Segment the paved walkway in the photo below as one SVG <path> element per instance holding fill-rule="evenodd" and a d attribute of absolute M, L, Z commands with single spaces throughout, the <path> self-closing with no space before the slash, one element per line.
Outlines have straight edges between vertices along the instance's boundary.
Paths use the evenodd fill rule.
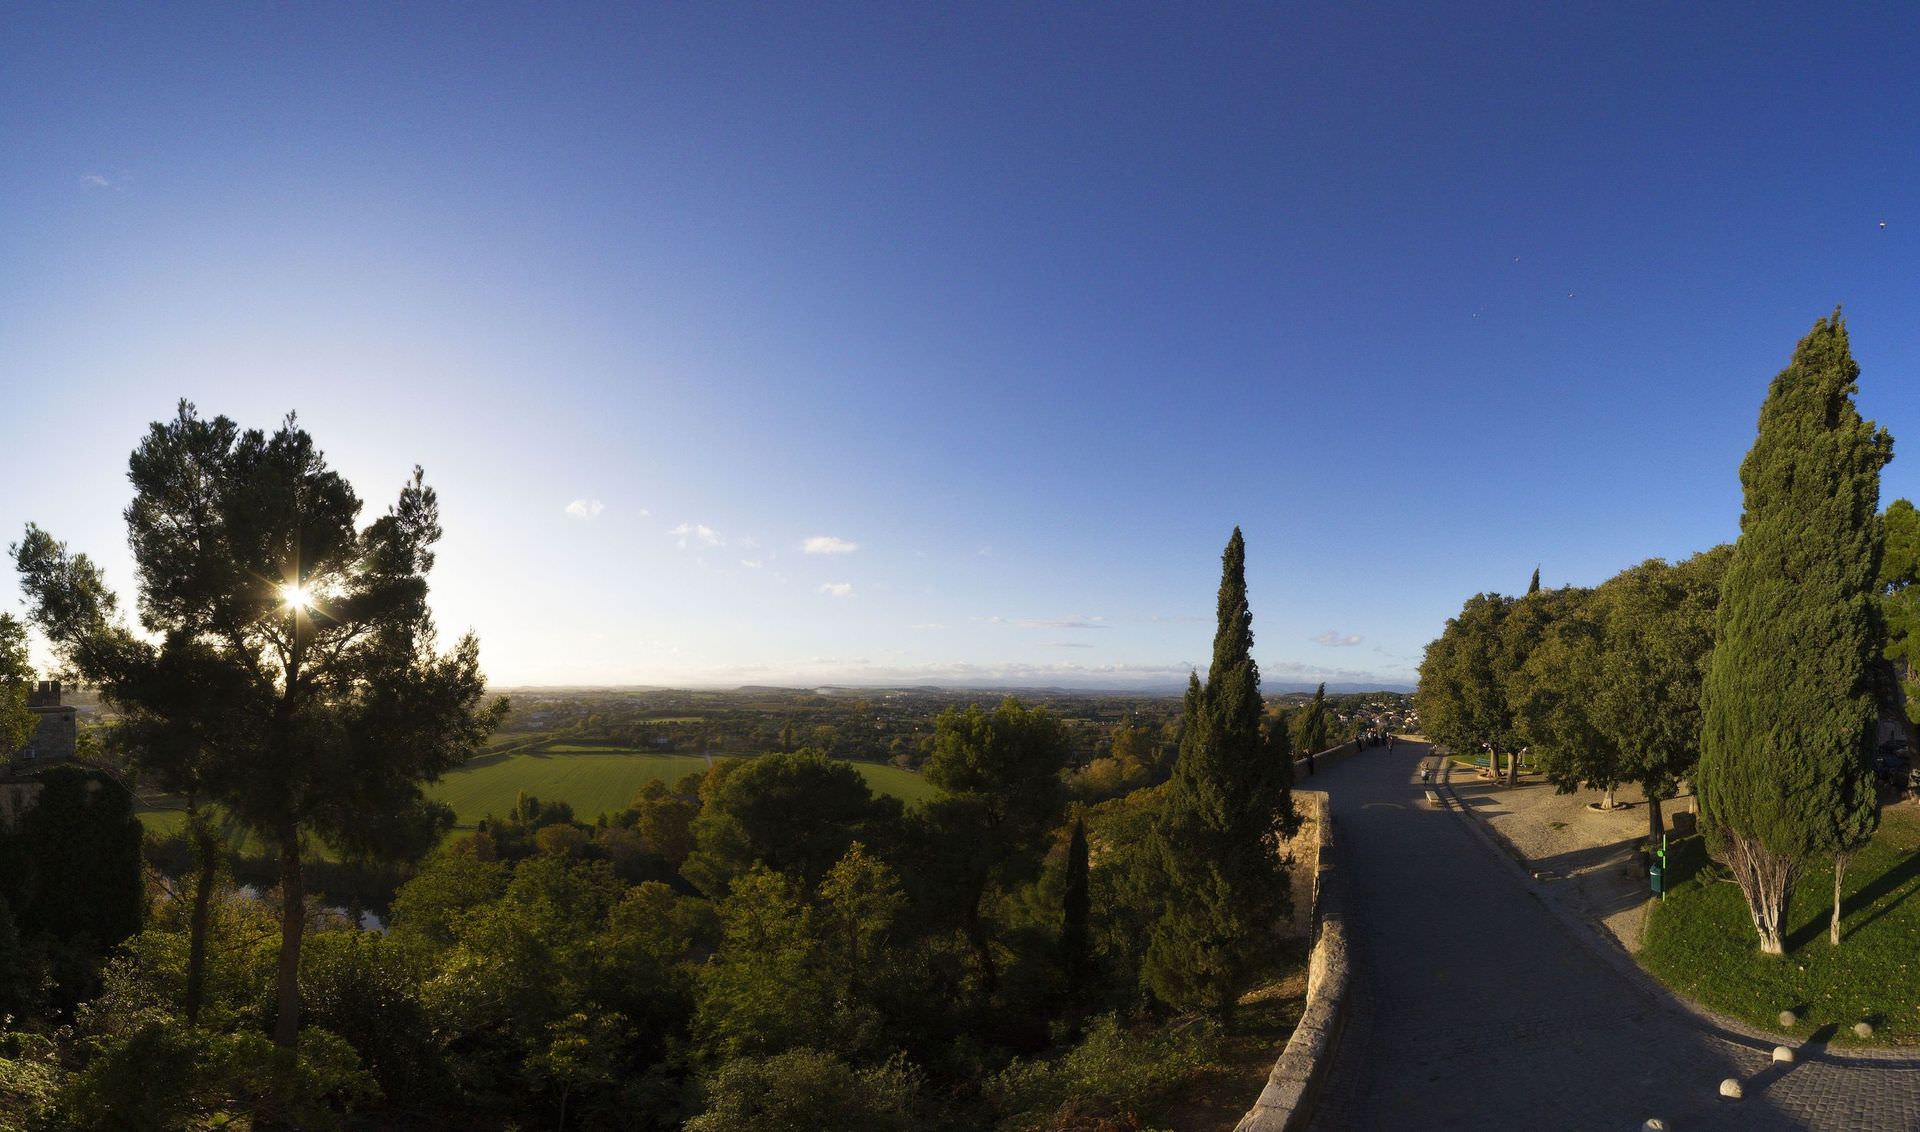
<path fill-rule="evenodd" d="M 1781 1073 L 1769 1067 L 1768 1054 L 1716 1038 L 1613 966 L 1541 903 L 1522 874 L 1500 858 L 1464 814 L 1429 808 L 1417 777 L 1422 744 L 1370 750 L 1300 784 L 1328 791 L 1345 862 L 1354 971 L 1348 1019 L 1312 1127 L 1330 1132 L 1378 1129 L 1579 1130 L 1634 1132 L 1651 1116 L 1677 1132 L 1787 1129 L 1920 1130 L 1920 1070 L 1803 1060 Z M 1746 1081 L 1746 1099 L 1731 1103 L 1716 1096 L 1720 1080 L 1731 1075 Z"/>

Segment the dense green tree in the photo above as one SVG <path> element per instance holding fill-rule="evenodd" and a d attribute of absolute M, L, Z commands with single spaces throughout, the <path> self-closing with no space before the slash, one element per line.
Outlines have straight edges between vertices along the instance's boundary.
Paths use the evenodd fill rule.
<path fill-rule="evenodd" d="M 773 753 L 739 762 L 701 788 L 705 802 L 692 828 L 696 845 L 682 872 L 710 898 L 724 897 L 733 878 L 757 863 L 777 872 L 790 873 L 811 889 L 857 839 L 871 845 L 890 844 L 901 811 L 898 801 L 890 797 L 876 797 L 853 764 L 833 759 L 811 748 L 789 754 Z"/>
<path fill-rule="evenodd" d="M 1055 827 L 1065 799 L 1061 776 L 1071 748 L 1062 723 L 1045 708 L 1029 708 L 1010 696 L 989 713 L 976 704 L 942 712 L 935 722 L 935 744 L 922 773 L 941 792 L 925 809 L 935 833 L 935 866 L 950 878 L 960 924 L 974 953 L 984 995 L 997 987 L 999 969 L 982 906 L 991 887 L 1027 880 L 1038 871 L 1048 832 Z"/>
<path fill-rule="evenodd" d="M 1604 791 L 1606 809 L 1614 808 L 1614 792 L 1628 774 L 1623 755 L 1599 709 L 1598 697 L 1606 658 L 1605 623 L 1593 601 L 1585 600 L 1549 627 L 1509 685 L 1507 692 L 1532 761 L 1561 794 L 1583 789 Z"/>
<path fill-rule="evenodd" d="M 1490 592 L 1469 598 L 1458 615 L 1448 620 L 1441 636 L 1427 646 L 1420 668 L 1415 703 L 1424 733 L 1453 754 L 1470 755 L 1483 749 L 1489 751 L 1489 772 L 1497 777 L 1499 752 L 1517 747 L 1518 727 L 1508 696 L 1509 652 L 1503 641 L 1503 627 L 1517 600 Z"/>
<path fill-rule="evenodd" d="M 1245 580 L 1245 544 L 1236 527 L 1223 554 L 1213 654 L 1205 687 L 1192 675 L 1184 703 L 1184 731 L 1180 751 L 1152 837 L 1158 865 L 1165 878 L 1166 905 L 1151 929 L 1142 971 L 1155 997 L 1174 1007 L 1229 1011 L 1264 939 L 1288 905 L 1286 878 L 1279 861 L 1279 840 L 1291 814 L 1291 756 L 1284 739 L 1262 728 L 1262 705 Z"/>
<path fill-rule="evenodd" d="M 0 760 L 8 759 L 31 739 L 38 724 L 38 718 L 27 706 L 28 694 L 34 676 L 29 660 L 25 625 L 10 614 L 0 613 Z"/>
<path fill-rule="evenodd" d="M 1594 707 L 1622 758 L 1622 775 L 1640 786 L 1647 803 L 1650 840 L 1657 842 L 1663 831 L 1662 801 L 1673 796 L 1682 780 L 1691 776 L 1697 763 L 1701 730 L 1701 691 L 1713 649 L 1714 627 L 1722 582 L 1733 553 L 1731 547 L 1720 546 L 1671 565 L 1655 559 L 1621 573 L 1597 591 L 1606 630 L 1600 681 L 1594 692 Z"/>
<path fill-rule="evenodd" d="M 1565 588 L 1554 590 L 1538 589 L 1538 569 L 1526 595 L 1511 603 L 1501 621 L 1491 659 L 1493 671 L 1498 684 L 1495 698 L 1499 705 L 1499 716 L 1506 724 L 1493 738 L 1490 771 L 1498 778 L 1497 754 L 1507 752 L 1507 785 L 1517 785 L 1521 753 L 1528 745 L 1520 722 L 1518 704 L 1524 694 L 1526 666 L 1531 655 L 1548 639 L 1558 621 L 1572 614 L 1584 599 L 1586 592 Z"/>
<path fill-rule="evenodd" d="M 1885 640 L 1875 593 L 1882 546 L 1878 512 L 1879 472 L 1891 455 L 1887 433 L 1861 418 L 1852 400 L 1858 372 L 1838 312 L 1802 338 L 1789 365 L 1774 380 L 1761 410 L 1756 441 L 1740 468 L 1745 507 L 1717 612 L 1716 641 L 1703 690 L 1703 729 L 1697 782 L 1703 823 L 1715 852 L 1726 860 L 1747 899 L 1763 953 L 1782 954 L 1790 887 L 1802 863 L 1815 854 L 1835 853 L 1836 897 L 1847 856 L 1878 824 L 1870 755 L 1878 716 L 1873 669 Z"/>
<path fill-rule="evenodd" d="M 451 821 L 450 811 L 425 799 L 422 786 L 471 755 L 504 712 L 504 703 L 487 706 L 473 637 L 440 654 L 427 602 L 427 577 L 440 531 L 436 496 L 417 470 L 392 509 L 363 528 L 355 528 L 362 503 L 290 416 L 277 432 L 243 431 L 225 417 L 204 420 L 184 401 L 173 421 L 155 424 L 128 462 L 135 497 L 125 513 L 138 581 L 141 624 L 160 644 L 150 646 L 118 627 L 93 567 L 32 526 L 15 554 L 39 623 L 57 645 L 99 672 L 104 692 L 149 720 L 149 764 L 213 799 L 279 853 L 282 920 L 274 1041 L 291 1048 L 299 1028 L 298 958 L 307 917 L 303 863 L 307 839 L 317 835 L 351 858 L 399 858 L 427 850 Z"/>
<path fill-rule="evenodd" d="M 1884 549 L 1878 580 L 1888 639 L 1884 654 L 1889 666 L 1883 672 L 1885 713 L 1900 721 L 1911 751 L 1920 752 L 1920 735 L 1915 734 L 1911 704 L 1920 696 L 1920 682 L 1915 679 L 1920 666 L 1920 511 L 1907 499 L 1895 499 L 1883 512 Z"/>

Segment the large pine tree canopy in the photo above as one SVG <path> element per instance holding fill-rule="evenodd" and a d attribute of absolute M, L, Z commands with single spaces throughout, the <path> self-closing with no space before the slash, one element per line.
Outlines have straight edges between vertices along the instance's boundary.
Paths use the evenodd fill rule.
<path fill-rule="evenodd" d="M 1801 340 L 1788 367 L 1774 379 L 1760 415 L 1757 440 L 1740 468 L 1746 508 L 1718 608 L 1716 643 L 1703 691 L 1703 729 L 1697 787 L 1708 832 L 1755 840 L 1772 853 L 1793 859 L 1864 840 L 1876 821 L 1869 756 L 1877 709 L 1871 675 L 1884 635 L 1874 598 L 1880 555 L 1879 472 L 1892 455 L 1888 433 L 1862 418 L 1852 401 L 1859 369 L 1851 356 L 1844 324 L 1836 311 Z"/>

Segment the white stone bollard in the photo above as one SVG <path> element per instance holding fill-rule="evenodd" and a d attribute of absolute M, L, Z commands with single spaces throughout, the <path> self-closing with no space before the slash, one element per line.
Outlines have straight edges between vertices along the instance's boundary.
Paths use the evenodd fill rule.
<path fill-rule="evenodd" d="M 1790 1010 L 1782 1010 L 1778 1017 L 1779 1024 L 1784 1028 L 1791 1028 L 1797 1024 L 1798 1018 L 1794 1011 Z"/>
<path fill-rule="evenodd" d="M 1719 1090 L 1720 1097 L 1731 1099 L 1741 1099 L 1743 1095 L 1743 1089 L 1740 1081 L 1736 1078 L 1727 1078 L 1720 1083 Z"/>
<path fill-rule="evenodd" d="M 1776 1063 L 1793 1063 L 1795 1059 L 1794 1051 L 1790 1048 L 1785 1046 L 1775 1046 L 1772 1053 L 1772 1060 Z"/>

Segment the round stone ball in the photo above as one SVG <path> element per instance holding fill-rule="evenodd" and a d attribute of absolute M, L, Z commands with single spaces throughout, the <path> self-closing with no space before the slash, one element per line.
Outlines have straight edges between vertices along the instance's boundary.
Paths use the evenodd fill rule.
<path fill-rule="evenodd" d="M 1740 1081 L 1736 1078 L 1727 1078 L 1720 1083 L 1719 1090 L 1719 1095 L 1724 1098 L 1733 1099 L 1740 1099 L 1743 1095 L 1743 1089 Z"/>

